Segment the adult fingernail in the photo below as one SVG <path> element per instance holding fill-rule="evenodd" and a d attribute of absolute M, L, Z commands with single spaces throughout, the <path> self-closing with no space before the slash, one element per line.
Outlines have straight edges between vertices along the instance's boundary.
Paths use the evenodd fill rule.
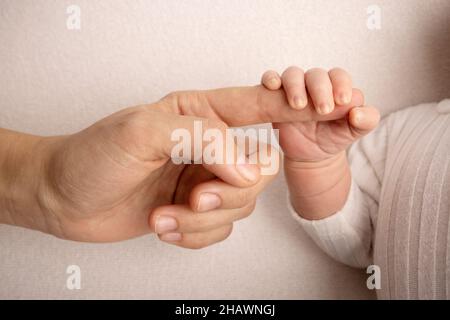
<path fill-rule="evenodd" d="M 198 211 L 203 212 L 212 210 L 217 208 L 221 205 L 222 201 L 220 197 L 218 195 L 211 193 L 202 193 L 199 198 L 198 206 L 197 207 Z"/>
<path fill-rule="evenodd" d="M 250 164 L 238 164 L 236 167 L 241 176 L 245 179 L 249 181 L 253 182 L 257 180 L 259 176 L 259 169 L 256 165 Z"/>
<path fill-rule="evenodd" d="M 178 223 L 176 219 L 172 217 L 166 216 L 159 216 L 156 221 L 155 228 L 155 232 L 158 234 L 166 233 L 172 231 L 176 230 L 178 227 Z"/>
<path fill-rule="evenodd" d="M 306 102 L 304 99 L 297 96 L 295 96 L 293 100 L 294 100 L 294 104 L 296 108 L 301 109 L 305 107 L 307 103 Z"/>
<path fill-rule="evenodd" d="M 166 233 L 161 235 L 160 236 L 160 240 L 167 242 L 173 242 L 180 241 L 182 238 L 182 234 L 180 233 Z"/>

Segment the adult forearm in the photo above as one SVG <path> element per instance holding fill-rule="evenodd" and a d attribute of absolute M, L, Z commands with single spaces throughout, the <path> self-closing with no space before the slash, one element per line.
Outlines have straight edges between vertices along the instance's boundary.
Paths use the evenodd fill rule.
<path fill-rule="evenodd" d="M 344 206 L 350 189 L 351 181 L 351 175 L 345 152 L 342 152 L 332 158 L 318 162 L 298 162 L 285 159 L 285 168 L 287 180 L 290 192 L 290 197 L 292 205 L 298 214 L 302 217 L 309 220 L 316 220 L 323 219 L 334 214 Z"/>
<path fill-rule="evenodd" d="M 40 230 L 47 232 L 49 228 L 48 221 L 48 198 L 45 193 L 48 191 L 47 180 L 48 167 L 47 169 L 48 158 L 51 154 L 50 150 L 52 138 L 46 138 L 0 129 L 0 223 L 13 225 Z"/>

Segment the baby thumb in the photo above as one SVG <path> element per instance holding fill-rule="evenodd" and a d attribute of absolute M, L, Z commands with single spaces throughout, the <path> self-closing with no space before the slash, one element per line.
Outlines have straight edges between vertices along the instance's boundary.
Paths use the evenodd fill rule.
<path fill-rule="evenodd" d="M 349 123 L 354 132 L 358 137 L 358 138 L 367 134 L 375 128 L 378 124 L 380 120 L 380 113 L 376 108 L 368 106 L 362 107 L 356 107 L 349 111 Z"/>

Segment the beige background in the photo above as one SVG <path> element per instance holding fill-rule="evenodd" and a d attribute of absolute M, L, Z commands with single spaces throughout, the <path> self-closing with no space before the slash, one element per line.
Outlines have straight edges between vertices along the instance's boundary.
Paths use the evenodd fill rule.
<path fill-rule="evenodd" d="M 314 66 L 347 68 L 353 75 L 356 85 L 365 90 L 368 102 L 381 108 L 384 113 L 421 102 L 436 101 L 449 95 L 450 61 L 450 0 L 406 0 L 402 1 L 332 0 L 215 0 L 211 1 L 159 0 L 138 1 L 114 0 L 0 0 L 0 126 L 45 135 L 74 132 L 123 107 L 154 101 L 172 90 L 256 84 L 262 72 L 269 68 L 281 70 L 293 63 L 308 68 Z M 374 296 L 365 287 L 365 274 L 334 262 L 319 251 L 287 213 L 285 201 L 286 189 L 281 176 L 263 195 L 253 216 L 237 225 L 229 241 L 201 251 L 187 251 L 162 244 L 151 236 L 116 244 L 98 245 L 67 242 L 34 232 L 0 225 L 0 298 L 365 298 Z M 82 273 L 82 289 L 77 291 L 66 290 L 66 267 L 71 264 L 80 265 Z M 66 7 L 74 3 L 81 7 L 81 31 L 71 31 L 66 28 Z M 381 8 L 381 30 L 368 30 L 366 8 L 373 3 Z"/>

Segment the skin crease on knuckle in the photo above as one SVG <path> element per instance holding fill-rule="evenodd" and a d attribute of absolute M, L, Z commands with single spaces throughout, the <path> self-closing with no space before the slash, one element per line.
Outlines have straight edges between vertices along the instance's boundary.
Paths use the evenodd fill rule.
<path fill-rule="evenodd" d="M 189 101 L 189 98 L 185 92 L 181 91 L 175 91 L 168 94 L 160 100 L 164 107 L 166 107 L 166 111 L 170 111 L 175 113 L 177 114 L 184 115 L 183 108 Z"/>
<path fill-rule="evenodd" d="M 203 115 L 208 112 L 212 110 L 211 105 L 203 91 L 197 90 L 192 91 L 178 91 L 173 93 L 168 97 L 169 103 L 172 107 L 172 110 L 175 110 L 175 113 L 182 115 L 186 115 L 190 116 L 195 115 Z M 217 116 L 213 113 L 208 116 L 216 117 Z"/>
<path fill-rule="evenodd" d="M 235 206 L 239 208 L 242 208 L 248 206 L 248 204 L 257 196 L 253 193 L 256 193 L 252 190 L 247 189 L 243 190 L 238 190 L 234 195 Z"/>

